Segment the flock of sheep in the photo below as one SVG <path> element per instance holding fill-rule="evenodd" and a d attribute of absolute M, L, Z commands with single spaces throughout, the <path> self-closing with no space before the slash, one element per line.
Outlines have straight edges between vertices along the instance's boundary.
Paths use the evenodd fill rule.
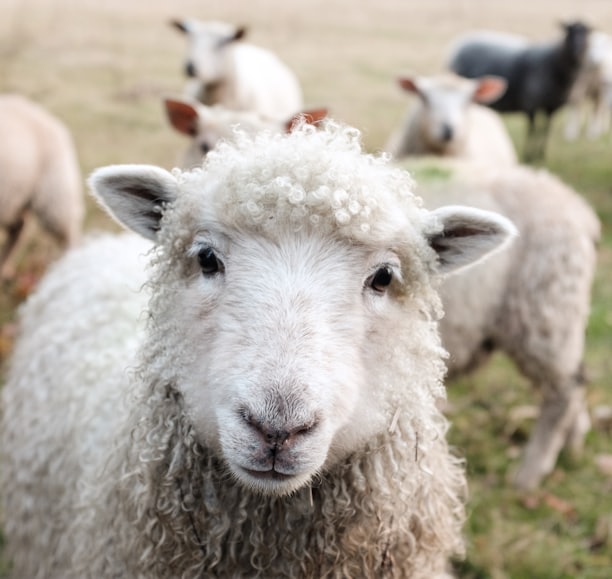
<path fill-rule="evenodd" d="M 401 77 L 399 84 L 419 99 L 383 154 L 365 153 L 358 130 L 325 118 L 326 110 L 305 111 L 297 78 L 273 53 L 243 41 L 245 30 L 228 24 L 185 20 L 172 23 L 188 39 L 187 94 L 164 101 L 170 125 L 191 139 L 179 168 L 170 172 L 151 165 L 116 165 L 96 170 L 87 183 L 100 204 L 130 232 L 78 241 L 84 211 L 78 166 L 70 136 L 62 124 L 22 96 L 0 96 L 0 126 L 10 123 L 19 139 L 11 151 L 0 150 L 0 223 L 9 231 L 1 262 L 3 276 L 12 275 L 12 259 L 26 213 L 32 211 L 46 228 L 71 249 L 49 272 L 21 310 L 19 336 L 2 396 L 1 475 L 3 527 L 15 577 L 448 577 L 450 556 L 462 555 L 466 492 L 465 468 L 446 443 L 447 420 L 441 410 L 445 376 L 473 370 L 494 350 L 504 350 L 541 395 L 540 411 L 513 482 L 520 488 L 533 489 L 551 472 L 563 447 L 579 453 L 590 426 L 582 364 L 600 224 L 594 211 L 579 194 L 548 172 L 522 165 L 497 111 L 523 110 L 531 120 L 525 158 L 542 157 L 551 115 L 568 102 L 577 107 L 594 97 L 592 134 L 607 130 L 612 67 L 612 42 L 580 23 L 566 24 L 560 41 L 535 47 L 522 38 L 488 34 L 460 39 L 451 54 L 448 73 L 427 77 Z M 566 127 L 571 138 L 580 130 L 576 111 Z"/>

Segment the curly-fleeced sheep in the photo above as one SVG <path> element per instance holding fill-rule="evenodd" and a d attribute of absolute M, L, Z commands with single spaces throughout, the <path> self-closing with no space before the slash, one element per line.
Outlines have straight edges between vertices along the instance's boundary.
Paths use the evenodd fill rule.
<path fill-rule="evenodd" d="M 207 156 L 201 169 L 170 173 L 152 166 L 114 166 L 96 171 L 89 183 L 115 218 L 154 243 L 127 237 L 105 237 L 69 254 L 43 281 L 22 312 L 20 335 L 3 395 L 1 493 L 8 553 L 13 559 L 15 576 L 32 578 L 107 577 L 435 577 L 445 574 L 447 557 L 462 550 L 464 470 L 446 444 L 447 423 L 436 404 L 443 396 L 444 355 L 437 330 L 439 277 L 492 251 L 514 235 L 512 223 L 494 213 L 457 206 L 427 212 L 413 195 L 411 178 L 384 158 L 363 154 L 357 131 L 330 123 L 320 131 L 308 125 L 290 134 L 263 134 L 221 145 Z M 142 254 L 154 246 L 146 290 Z"/>
<path fill-rule="evenodd" d="M 582 65 L 586 53 L 590 27 L 581 22 L 563 23 L 564 35 L 559 41 L 542 44 L 525 44 L 522 38 L 504 34 L 497 40 L 494 34 L 485 32 L 468 35 L 456 43 L 451 52 L 449 63 L 450 69 L 461 76 L 476 78 L 486 75 L 494 75 L 504 77 L 508 83 L 507 89 L 501 98 L 487 105 L 500 112 L 524 112 L 528 118 L 529 126 L 524 155 L 526 162 L 543 158 L 552 117 L 555 112 L 566 103 Z M 544 116 L 544 123 L 536 123 L 536 115 L 541 112 Z"/>
<path fill-rule="evenodd" d="M 186 169 L 193 168 L 201 165 L 203 157 L 216 146 L 220 140 L 232 140 L 237 129 L 242 132 L 253 133 L 265 130 L 275 132 L 289 131 L 297 123 L 303 120 L 314 125 L 327 116 L 327 110 L 322 108 L 304 111 L 282 121 L 265 117 L 253 111 L 239 111 L 228 109 L 219 105 L 212 107 L 187 99 L 175 98 L 165 98 L 164 105 L 168 119 L 172 127 L 180 133 L 188 136 L 191 140 L 186 150 L 180 157 L 179 166 Z"/>
<path fill-rule="evenodd" d="M 511 139 L 498 113 L 477 104 L 489 102 L 498 98 L 506 90 L 506 80 L 494 77 L 484 77 L 480 79 L 466 79 L 453 74 L 443 74 L 429 77 L 399 77 L 399 84 L 406 91 L 417 95 L 420 100 L 411 109 L 402 128 L 391 137 L 386 149 L 397 159 L 413 155 L 437 155 L 470 159 L 499 166 L 517 164 L 517 156 Z"/>
<path fill-rule="evenodd" d="M 186 75 L 193 79 L 187 89 L 187 95 L 207 105 L 221 104 L 228 109 L 254 111 L 268 118 L 284 121 L 301 110 L 303 106 L 302 91 L 296 76 L 275 54 L 268 50 L 242 41 L 247 29 L 222 22 L 206 22 L 195 19 L 184 19 L 171 22 L 175 27 L 186 35 L 189 43 L 185 69 Z"/>
<path fill-rule="evenodd" d="M 459 203 L 499 212 L 512 220 L 519 232 L 518 240 L 494 259 L 446 279 L 441 289 L 445 315 L 440 324 L 443 344 L 450 354 L 449 367 L 451 375 L 473 370 L 496 349 L 506 353 L 541 396 L 540 410 L 520 465 L 514 476 L 515 485 L 524 488 L 534 488 L 554 467 L 563 446 L 575 454 L 580 452 L 590 424 L 585 397 L 585 380 L 583 365 L 585 334 L 590 309 L 591 289 L 596 263 L 596 245 L 601 231 L 598 217 L 581 196 L 548 172 L 520 166 L 490 170 L 460 162 L 452 163 L 433 158 L 407 161 L 402 165 L 415 171 L 419 185 L 417 192 L 423 197 L 426 207 L 434 208 L 441 204 Z"/>
<path fill-rule="evenodd" d="M 84 211 L 80 170 L 71 136 L 64 124 L 41 107 L 23 96 L 12 94 L 0 95 L 0 125 L 3 137 L 0 147 L 0 226 L 7 231 L 7 238 L 0 254 L 0 277 L 11 277 L 14 273 L 13 257 L 16 253 L 28 212 L 35 215 L 43 228 L 60 242 L 65 248 L 74 245 L 80 236 Z"/>

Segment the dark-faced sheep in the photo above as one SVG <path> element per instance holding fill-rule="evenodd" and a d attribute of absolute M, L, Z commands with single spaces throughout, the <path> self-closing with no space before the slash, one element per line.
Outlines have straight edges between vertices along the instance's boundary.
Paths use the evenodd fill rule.
<path fill-rule="evenodd" d="M 449 61 L 449 68 L 459 75 L 471 78 L 493 75 L 505 78 L 508 84 L 507 89 L 500 99 L 488 104 L 498 112 L 522 112 L 527 114 L 529 125 L 524 157 L 526 161 L 539 160 L 544 157 L 546 144 L 552 117 L 556 111 L 566 103 L 582 65 L 586 53 L 590 28 L 581 22 L 563 23 L 564 35 L 559 41 L 541 44 L 531 44 L 522 39 L 504 35 L 499 38 L 493 33 L 475 33 L 460 40 L 453 49 Z M 542 123 L 536 122 L 539 112 L 544 116 Z"/>
<path fill-rule="evenodd" d="M 43 281 L 22 312 L 20 336 L 3 393 L 1 490 L 7 548 L 18 578 L 191 577 L 405 577 L 429 579 L 446 575 L 448 556 L 461 551 L 465 470 L 446 445 L 447 423 L 437 406 L 443 396 L 444 354 L 437 330 L 440 303 L 436 288 L 440 276 L 476 260 L 507 242 L 515 230 L 508 220 L 494 213 L 458 206 L 425 211 L 412 193 L 413 182 L 406 172 L 362 151 L 357 130 L 329 124 L 320 131 L 308 125 L 288 135 L 264 133 L 221 145 L 207 156 L 201 169 L 170 173 L 152 166 L 113 166 L 96 171 L 89 182 L 101 201 L 118 220 L 142 236 L 107 236 L 69 254 Z M 149 270 L 143 266 L 143 253 L 153 257 Z"/>

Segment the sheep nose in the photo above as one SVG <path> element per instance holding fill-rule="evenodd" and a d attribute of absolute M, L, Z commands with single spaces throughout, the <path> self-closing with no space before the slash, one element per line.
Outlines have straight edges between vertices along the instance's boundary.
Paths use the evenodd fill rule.
<path fill-rule="evenodd" d="M 194 63 L 190 61 L 186 63 L 185 68 L 185 73 L 188 77 L 193 78 L 196 76 L 196 71 Z"/>
<path fill-rule="evenodd" d="M 317 424 L 314 420 L 303 424 L 280 427 L 276 426 L 247 414 L 243 414 L 243 418 L 248 425 L 259 435 L 263 442 L 275 450 L 285 446 L 289 446 L 298 439 L 311 433 Z"/>
<path fill-rule="evenodd" d="M 448 142 L 452 140 L 453 136 L 453 128 L 448 125 L 443 125 L 442 130 L 442 139 L 444 142 Z"/>

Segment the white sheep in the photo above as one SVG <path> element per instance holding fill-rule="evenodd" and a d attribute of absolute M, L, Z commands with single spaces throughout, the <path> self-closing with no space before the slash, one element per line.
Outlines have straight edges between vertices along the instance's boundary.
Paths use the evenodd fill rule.
<path fill-rule="evenodd" d="M 222 22 L 206 22 L 194 19 L 185 19 L 171 23 L 188 37 L 188 52 L 185 67 L 186 74 L 193 79 L 187 89 L 187 96 L 198 100 L 207 105 L 221 104 L 228 109 L 254 111 L 266 117 L 283 121 L 301 110 L 303 106 L 301 87 L 294 73 L 271 51 L 242 41 L 247 29 Z"/>
<path fill-rule="evenodd" d="M 169 123 L 176 131 L 189 137 L 191 141 L 179 160 L 179 166 L 186 169 L 193 168 L 201 165 L 203 157 L 216 146 L 220 140 L 232 140 L 237 129 L 243 132 L 254 133 L 265 130 L 275 132 L 289 131 L 301 119 L 314 125 L 327 116 L 327 110 L 322 108 L 304 111 L 282 121 L 265 117 L 253 111 L 237 111 L 217 105 L 210 107 L 189 99 L 179 98 L 165 98 L 164 105 Z"/>
<path fill-rule="evenodd" d="M 15 577 L 41 578 L 102 577 L 435 577 L 445 575 L 447 556 L 461 552 L 465 471 L 446 443 L 447 422 L 436 406 L 443 396 L 444 354 L 438 335 L 439 299 L 435 288 L 440 275 L 472 262 L 507 241 L 515 230 L 508 220 L 489 212 L 455 206 L 426 212 L 412 193 L 412 181 L 405 171 L 391 167 L 386 158 L 363 154 L 356 130 L 329 123 L 321 131 L 307 125 L 289 134 L 242 136 L 236 144 L 223 143 L 206 157 L 202 169 L 170 173 L 152 166 L 115 166 L 97 170 L 89 182 L 101 201 L 118 220 L 148 240 L 107 236 L 69 254 L 43 281 L 22 312 L 20 334 L 3 396 L 1 489 L 7 547 Z M 152 269 L 145 275 L 141 256 L 152 245 Z"/>
<path fill-rule="evenodd" d="M 499 165 L 513 165 L 517 163 L 517 155 L 511 139 L 498 113 L 478 104 L 496 100 L 506 90 L 506 80 L 495 77 L 483 77 L 475 80 L 463 78 L 452 73 L 426 77 L 401 77 L 397 80 L 403 89 L 418 96 L 419 100 L 410 110 L 402 128 L 393 135 L 387 145 L 387 150 L 396 158 L 415 155 L 435 155 L 464 158 Z"/>
<path fill-rule="evenodd" d="M 84 213 L 84 205 L 80 171 L 71 135 L 63 123 L 41 107 L 23 96 L 3 93 L 0 97 L 0 125 L 3 137 L 0 147 L 0 226 L 7 231 L 5 244 L 0 253 L 0 277 L 5 278 L 13 277 L 15 270 L 14 261 L 28 213 L 34 214 L 42 227 L 65 247 L 73 246 L 79 240 Z"/>
<path fill-rule="evenodd" d="M 610 125 L 610 116 L 612 105 L 612 36 L 600 31 L 594 31 L 590 33 L 587 53 L 579 74 L 570 93 L 565 128 L 565 137 L 569 140 L 577 139 L 584 127 L 589 137 L 595 138 L 609 131 Z"/>
<path fill-rule="evenodd" d="M 518 488 L 535 488 L 554 467 L 559 453 L 564 447 L 575 454 L 580 454 L 590 423 L 585 397 L 585 380 L 583 366 L 585 335 L 590 309 L 592 283 L 596 265 L 596 246 L 600 233 L 600 223 L 595 213 L 581 196 L 548 172 L 520 166 L 488 170 L 460 161 L 451 162 L 433 158 L 407 161 L 401 165 L 414 171 L 425 205 L 432 209 L 441 204 L 459 203 L 499 212 L 512 220 L 520 233 L 517 241 L 494 259 L 446 279 L 441 290 L 445 314 L 440 326 L 443 344 L 450 354 L 449 363 L 450 374 L 455 375 L 475 369 L 495 350 L 504 351 L 541 396 L 539 413 L 514 480 Z"/>

